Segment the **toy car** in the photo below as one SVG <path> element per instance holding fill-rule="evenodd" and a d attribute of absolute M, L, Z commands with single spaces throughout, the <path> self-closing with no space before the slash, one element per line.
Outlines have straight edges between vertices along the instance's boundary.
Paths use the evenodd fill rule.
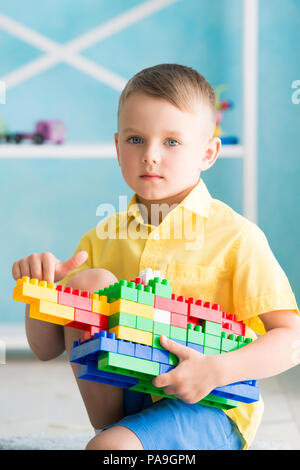
<path fill-rule="evenodd" d="M 8 142 L 12 142 L 19 143 L 26 139 L 30 139 L 33 143 L 38 144 L 42 144 L 46 141 L 55 143 L 56 144 L 60 144 L 64 142 L 66 136 L 66 132 L 64 124 L 59 120 L 54 120 L 50 121 L 37 121 L 34 132 L 30 133 L 7 133 L 1 136 Z"/>

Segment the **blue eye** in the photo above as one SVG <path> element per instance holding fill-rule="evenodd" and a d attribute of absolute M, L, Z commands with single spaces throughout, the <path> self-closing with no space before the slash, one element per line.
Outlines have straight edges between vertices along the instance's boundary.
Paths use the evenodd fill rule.
<path fill-rule="evenodd" d="M 128 141 L 129 142 L 133 144 L 137 144 L 141 143 L 141 138 L 136 136 L 133 136 L 129 138 Z"/>
<path fill-rule="evenodd" d="M 169 145 L 172 146 L 177 146 L 179 144 L 178 141 L 177 141 L 174 139 L 167 139 L 167 142 L 169 142 Z"/>

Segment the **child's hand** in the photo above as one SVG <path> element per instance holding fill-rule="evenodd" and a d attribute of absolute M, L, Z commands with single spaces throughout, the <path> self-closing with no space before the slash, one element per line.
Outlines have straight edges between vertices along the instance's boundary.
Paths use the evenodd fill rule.
<path fill-rule="evenodd" d="M 13 264 L 12 271 L 13 278 L 16 280 L 24 276 L 26 276 L 40 280 L 44 280 L 50 283 L 57 282 L 65 277 L 76 268 L 85 262 L 88 257 L 88 253 L 85 251 L 81 251 L 73 255 L 68 261 L 61 261 L 49 252 L 38 254 L 35 253 L 18 261 Z"/>
<path fill-rule="evenodd" d="M 166 394 L 175 396 L 187 403 L 193 404 L 198 402 L 211 392 L 217 385 L 216 367 L 214 361 L 214 356 L 205 355 L 191 348 L 186 347 L 164 336 L 160 336 L 160 342 L 163 347 L 177 356 L 179 360 L 178 365 L 168 373 L 161 374 L 152 380 L 152 384 L 163 389 Z"/>

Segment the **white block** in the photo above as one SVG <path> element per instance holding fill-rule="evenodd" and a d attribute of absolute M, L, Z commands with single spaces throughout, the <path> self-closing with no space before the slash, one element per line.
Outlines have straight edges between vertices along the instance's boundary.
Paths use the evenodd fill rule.
<path fill-rule="evenodd" d="M 170 324 L 170 320 L 171 312 L 160 309 L 154 308 L 154 314 L 153 318 L 155 322 L 156 321 L 163 323 Z"/>

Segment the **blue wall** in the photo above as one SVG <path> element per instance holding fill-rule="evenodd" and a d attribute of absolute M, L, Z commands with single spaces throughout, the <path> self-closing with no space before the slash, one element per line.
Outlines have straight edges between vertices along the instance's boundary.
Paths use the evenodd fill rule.
<path fill-rule="evenodd" d="M 132 193 L 123 180 L 116 159 L 87 159 L 82 154 L 83 159 L 0 159 L 0 193 L 2 220 L 1 238 L 3 263 L 0 268 L 0 321 L 22 322 L 24 309 L 10 299 L 15 282 L 10 274 L 13 262 L 34 252 L 52 251 L 59 258 L 66 259 L 71 256 L 81 236 L 100 221 L 95 209 L 102 201 L 118 206 L 118 194 L 131 197 Z M 274 252 L 289 278 L 296 295 L 300 299 L 300 285 L 297 274 L 299 258 L 299 204 L 298 187 L 300 162 L 297 141 L 300 118 L 300 107 L 291 103 L 291 82 L 300 78 L 297 49 L 300 39 L 300 6 L 298 0 L 260 0 L 259 72 L 258 193 L 258 223 L 265 232 Z M 214 86 L 225 83 L 229 86 L 223 97 L 234 100 L 234 109 L 225 113 L 222 126 L 226 132 L 242 137 L 242 0 L 179 0 L 172 4 L 81 52 L 84 56 L 127 80 L 140 69 L 162 62 L 175 62 L 191 66 L 200 71 Z M 119 92 L 67 64 L 59 64 L 7 91 L 6 104 L 0 106 L 0 113 L 11 130 L 30 130 L 38 119 L 63 119 L 68 131 L 68 143 L 108 143 L 113 141 L 113 134 L 116 130 L 116 115 Z M 11 0 L 0 5 L 0 12 L 59 43 L 66 43 L 130 9 L 142 4 L 143 0 L 90 0 L 71 2 L 64 0 L 45 0 L 42 5 L 36 0 Z M 212 194 L 242 213 L 242 159 L 219 159 L 215 166 L 202 176 Z M 19 67 L 43 55 L 42 51 L 5 32 L 0 29 L 0 79 Z"/>

